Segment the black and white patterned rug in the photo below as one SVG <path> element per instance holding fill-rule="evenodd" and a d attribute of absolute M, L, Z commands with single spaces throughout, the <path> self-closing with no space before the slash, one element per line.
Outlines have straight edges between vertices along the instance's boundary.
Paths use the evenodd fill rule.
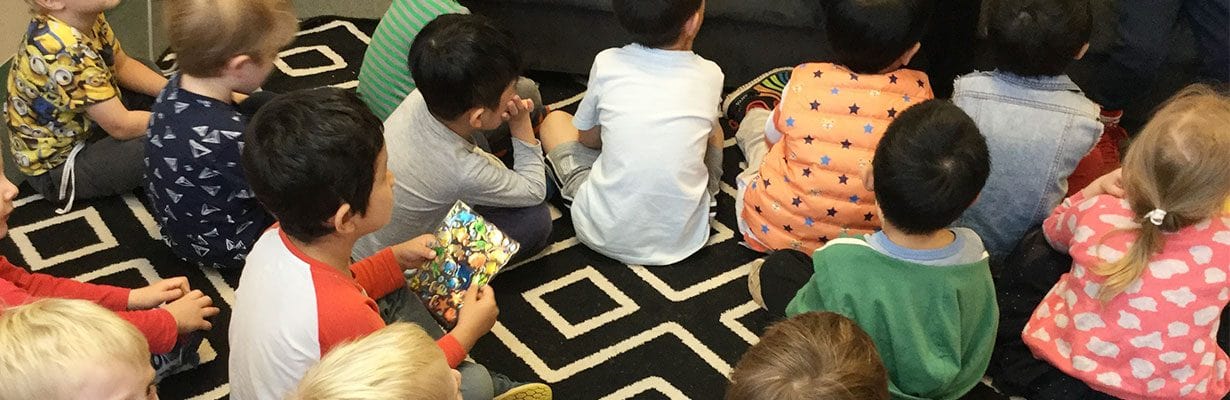
<path fill-rule="evenodd" d="M 728 139 L 726 159 L 726 178 L 709 244 L 687 260 L 672 266 L 649 268 L 618 263 L 577 243 L 569 217 L 555 210 L 553 244 L 541 254 L 493 281 L 501 311 L 499 324 L 472 351 L 473 359 L 516 380 L 548 382 L 560 399 L 721 399 L 731 368 L 757 336 L 766 316 L 751 301 L 746 288 L 747 264 L 761 255 L 740 246 L 734 218 L 733 178 L 743 157 Z M 33 271 L 98 283 L 136 288 L 165 277 L 187 275 L 192 286 L 213 297 L 222 310 L 201 349 L 202 365 L 165 379 L 158 390 L 162 399 L 227 399 L 227 328 L 239 272 L 197 268 L 177 259 L 161 242 L 158 227 L 140 193 L 80 203 L 67 215 L 55 215 L 53 206 L 25 187 L 10 220 L 10 236 L 0 242 L 0 252 L 16 264 L 29 266 Z M 299 36 L 289 49 L 282 52 L 266 88 L 278 92 L 317 86 L 355 87 L 358 68 L 376 21 L 320 16 L 303 22 Z M 544 99 L 562 109 L 575 101 L 584 88 L 569 76 L 529 73 L 542 84 Z M 966 398 L 999 398 L 982 385 Z M 171 69 L 175 55 L 165 55 L 159 65 Z"/>

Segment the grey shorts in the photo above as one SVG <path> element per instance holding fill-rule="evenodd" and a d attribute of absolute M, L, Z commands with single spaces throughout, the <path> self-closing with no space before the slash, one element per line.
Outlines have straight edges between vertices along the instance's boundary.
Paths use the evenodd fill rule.
<path fill-rule="evenodd" d="M 553 177 L 560 190 L 561 196 L 570 203 L 579 187 L 586 181 L 593 166 L 601 151 L 587 147 L 576 141 L 572 141 L 560 145 L 550 151 L 546 156 Z"/>

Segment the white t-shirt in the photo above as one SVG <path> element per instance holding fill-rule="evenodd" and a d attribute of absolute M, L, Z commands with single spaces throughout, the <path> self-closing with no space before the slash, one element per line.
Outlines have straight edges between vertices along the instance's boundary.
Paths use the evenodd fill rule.
<path fill-rule="evenodd" d="M 689 51 L 668 51 L 632 44 L 621 48 L 608 49 L 598 54 L 591 70 L 587 93 L 576 114 L 573 125 L 582 131 L 601 125 L 602 150 L 588 177 L 575 193 L 571 213 L 579 240 L 599 252 L 625 263 L 652 265 L 672 264 L 686 258 L 704 245 L 709 235 L 709 223 L 707 183 L 708 174 L 704 161 L 708 138 L 717 118 L 724 75 L 717 65 Z"/>

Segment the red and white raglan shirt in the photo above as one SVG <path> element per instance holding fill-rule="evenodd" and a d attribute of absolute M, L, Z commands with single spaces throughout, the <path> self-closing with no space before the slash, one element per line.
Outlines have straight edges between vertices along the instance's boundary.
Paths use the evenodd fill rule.
<path fill-rule="evenodd" d="M 1021 336 L 1034 355 L 1102 392 L 1125 399 L 1222 399 L 1230 390 L 1230 378 L 1227 374 L 1228 357 L 1215 340 L 1222 311 L 1230 300 L 1230 217 L 1215 217 L 1167 235 L 1161 251 L 1153 256 L 1139 279 L 1106 303 L 1096 298 L 1106 278 L 1093 272 L 1097 265 L 1122 258 L 1136 238 L 1136 232 L 1122 229 L 1139 227 L 1126 201 L 1106 195 L 1087 199 L 1080 193 L 1065 200 L 1044 223 L 1045 235 L 1052 246 L 1073 256 L 1073 264 L 1037 307 Z"/>
<path fill-rule="evenodd" d="M 374 300 L 403 287 L 405 283 L 403 272 L 389 248 L 350 266 L 353 277 L 310 257 L 295 247 L 278 225 L 274 225 L 258 238 L 248 256 L 239 285 L 229 327 L 229 369 L 231 398 L 237 400 L 280 399 L 297 385 L 304 373 L 335 345 L 373 332 L 385 326 Z M 453 336 L 446 335 L 436 342 L 444 352 L 449 365 L 455 368 L 466 356 L 465 350 Z"/>
<path fill-rule="evenodd" d="M 178 337 L 177 325 L 171 314 L 162 308 L 132 311 L 128 310 L 129 289 L 111 286 L 91 284 L 43 274 L 31 273 L 11 263 L 4 257 L 0 257 L 0 314 L 3 308 L 26 304 L 42 298 L 60 298 L 86 300 L 91 301 L 117 313 L 120 317 L 134 325 L 146 338 L 151 354 L 161 354 L 169 352 L 174 346 Z"/>

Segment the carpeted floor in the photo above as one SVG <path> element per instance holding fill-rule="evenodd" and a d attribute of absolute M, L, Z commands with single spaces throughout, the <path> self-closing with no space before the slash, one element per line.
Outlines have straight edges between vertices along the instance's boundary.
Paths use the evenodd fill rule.
<path fill-rule="evenodd" d="M 524 265 L 493 280 L 501 310 L 500 322 L 474 349 L 471 357 L 488 367 L 520 380 L 551 383 L 559 399 L 715 399 L 721 397 L 731 368 L 756 337 L 765 317 L 751 302 L 746 287 L 746 265 L 761 255 L 741 247 L 735 227 L 731 183 L 742 157 L 729 140 L 726 155 L 726 182 L 708 246 L 676 266 L 650 268 L 620 264 L 578 244 L 567 216 L 556 212 L 552 246 Z M 164 277 L 187 275 L 193 287 L 204 290 L 222 309 L 201 349 L 203 365 L 165 379 L 158 390 L 162 399 L 218 399 L 227 397 L 227 326 L 239 272 L 196 268 L 176 259 L 161 242 L 157 226 L 139 192 L 121 197 L 79 203 L 71 213 L 59 217 L 52 206 L 25 187 L 10 221 L 10 236 L 0 242 L 0 254 L 37 272 L 135 288 Z M 304 21 L 299 38 L 283 54 L 266 88 L 278 92 L 325 85 L 353 88 L 364 49 L 376 21 L 321 17 Z M 532 72 L 528 75 L 541 82 L 545 101 L 565 109 L 585 89 L 572 77 Z M 982 384 L 966 398 L 1001 398 Z M 159 61 L 164 68 L 173 65 L 173 54 Z"/>

